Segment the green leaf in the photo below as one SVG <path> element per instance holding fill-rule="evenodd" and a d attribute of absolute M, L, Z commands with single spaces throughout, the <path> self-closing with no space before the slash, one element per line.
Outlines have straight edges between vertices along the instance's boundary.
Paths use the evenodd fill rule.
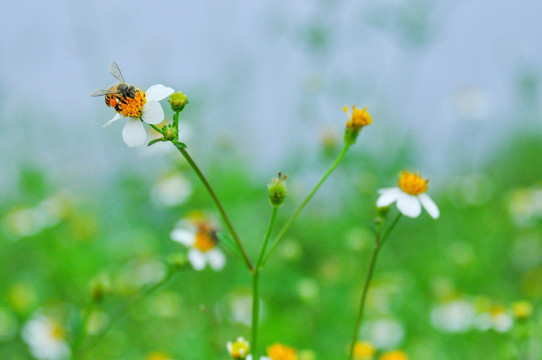
<path fill-rule="evenodd" d="M 177 148 L 182 149 L 187 148 L 186 144 L 185 144 L 181 142 L 175 142 L 173 143 Z"/>

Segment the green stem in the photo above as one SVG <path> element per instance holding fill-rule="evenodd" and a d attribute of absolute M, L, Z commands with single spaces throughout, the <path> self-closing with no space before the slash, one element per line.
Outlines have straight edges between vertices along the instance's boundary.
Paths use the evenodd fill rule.
<path fill-rule="evenodd" d="M 359 332 L 362 322 L 367 295 L 373 275 L 378 255 L 380 250 L 386 239 L 401 217 L 401 213 L 400 212 L 393 222 L 388 228 L 382 237 L 381 236 L 382 223 L 378 223 L 375 238 L 375 242 L 372 256 L 370 262 L 369 267 L 363 289 L 356 321 L 350 348 L 348 360 L 353 360 L 355 345 L 357 341 Z"/>
<path fill-rule="evenodd" d="M 178 129 L 179 115 L 180 112 L 175 112 L 173 118 L 173 124 L 175 130 L 176 128 L 177 132 L 177 137 L 178 135 Z"/>
<path fill-rule="evenodd" d="M 102 329 L 100 333 L 91 340 L 86 347 L 84 347 L 76 354 L 74 354 L 73 359 L 82 359 L 92 351 L 92 350 L 103 338 L 111 329 L 118 322 L 127 314 L 131 306 L 144 299 L 164 285 L 175 275 L 177 269 L 170 269 L 164 278 L 159 282 L 134 295 L 121 307 L 113 314 L 108 324 Z"/>
<path fill-rule="evenodd" d="M 232 224 L 221 203 L 213 189 L 201 171 L 194 161 L 190 156 L 187 151 L 183 148 L 176 147 L 186 160 L 195 172 L 209 193 L 218 208 L 220 213 L 234 240 L 241 254 L 246 265 L 250 272 L 252 272 L 254 268 L 242 244 L 240 239 L 235 230 Z"/>
<path fill-rule="evenodd" d="M 259 313 L 260 298 L 259 293 L 259 277 L 265 253 L 267 249 L 270 237 L 275 221 L 278 209 L 279 208 L 274 206 L 272 214 L 258 260 L 252 274 L 253 285 L 252 322 L 251 344 L 253 357 L 254 359 L 258 359 L 258 348 L 257 343 L 258 339 Z"/>
<path fill-rule="evenodd" d="M 300 205 L 294 213 L 288 220 L 279 233 L 275 239 L 268 253 L 264 257 L 263 263 L 264 265 L 271 254 L 276 248 L 290 226 L 300 213 L 308 202 L 309 202 L 319 188 L 334 170 L 338 165 L 345 155 L 350 146 L 351 145 L 345 144 L 341 152 L 327 171 L 309 194 L 305 199 Z"/>

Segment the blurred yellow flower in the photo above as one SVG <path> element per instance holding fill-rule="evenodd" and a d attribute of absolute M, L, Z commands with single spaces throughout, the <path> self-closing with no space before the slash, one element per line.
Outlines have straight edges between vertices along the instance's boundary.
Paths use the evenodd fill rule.
<path fill-rule="evenodd" d="M 238 337 L 236 341 L 232 343 L 233 342 L 228 342 L 227 344 L 227 348 L 230 355 L 235 359 L 246 359 L 244 358 L 248 355 L 249 347 L 249 343 L 242 337 Z"/>
<path fill-rule="evenodd" d="M 355 345 L 354 350 L 354 359 L 359 360 L 368 360 L 372 359 L 375 353 L 375 349 L 372 345 L 371 343 L 367 342 L 358 341 Z"/>
<path fill-rule="evenodd" d="M 513 303 L 512 306 L 512 313 L 514 317 L 515 318 L 519 320 L 524 320 L 528 318 L 532 315 L 533 311 L 533 307 L 531 303 L 528 301 L 522 300 L 524 301 L 518 301 Z"/>
<path fill-rule="evenodd" d="M 293 348 L 279 344 L 280 343 L 275 343 L 267 348 L 267 354 L 271 360 L 298 360 L 297 351 Z"/>
<path fill-rule="evenodd" d="M 392 351 L 384 353 L 380 358 L 380 360 L 408 360 L 408 358 L 404 352 L 397 350 L 393 351 Z"/>

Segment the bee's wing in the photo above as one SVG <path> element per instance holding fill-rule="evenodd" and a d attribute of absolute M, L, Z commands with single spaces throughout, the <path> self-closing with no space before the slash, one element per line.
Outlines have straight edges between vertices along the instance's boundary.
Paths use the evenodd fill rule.
<path fill-rule="evenodd" d="M 117 91 L 105 90 L 95 90 L 90 93 L 90 96 L 102 96 L 111 94 L 115 94 L 119 93 Z"/>
<path fill-rule="evenodd" d="M 111 75 L 121 82 L 125 82 L 125 81 L 121 73 L 119 66 L 114 62 L 112 62 L 109 67 L 109 71 Z"/>

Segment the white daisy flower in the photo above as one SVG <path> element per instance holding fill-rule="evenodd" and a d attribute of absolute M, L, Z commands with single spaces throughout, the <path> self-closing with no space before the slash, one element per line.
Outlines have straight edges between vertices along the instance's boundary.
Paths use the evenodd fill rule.
<path fill-rule="evenodd" d="M 404 215 L 413 218 L 420 216 L 422 205 L 432 218 L 437 219 L 440 214 L 438 207 L 430 197 L 426 193 L 428 180 L 423 180 L 419 174 L 407 171 L 403 171 L 400 176 L 398 184 L 400 187 L 386 188 L 378 190 L 380 196 L 377 201 L 377 207 L 387 207 L 396 201 L 398 210 Z"/>
<path fill-rule="evenodd" d="M 118 120 L 123 117 L 129 118 L 123 129 L 122 134 L 124 142 L 131 147 L 142 145 L 146 139 L 146 132 L 142 122 L 155 125 L 161 123 L 164 119 L 164 112 L 159 102 L 174 93 L 173 89 L 160 84 L 152 85 L 145 93 L 138 89 L 133 98 L 128 96 L 122 97 L 119 101 L 115 102 L 117 114 L 108 122 L 103 126 L 105 127 Z"/>
<path fill-rule="evenodd" d="M 30 346 L 30 351 L 35 358 L 42 360 L 62 360 L 70 358 L 70 350 L 67 344 L 66 339 L 65 332 L 61 325 L 55 321 L 43 315 L 37 315 L 28 322 L 24 327 L 22 331 L 22 338 Z"/>
<path fill-rule="evenodd" d="M 181 220 L 176 228 L 172 231 L 170 235 L 173 240 L 189 247 L 188 258 L 195 270 L 199 271 L 204 269 L 208 263 L 215 271 L 221 270 L 225 266 L 226 260 L 225 256 L 217 246 L 218 240 L 215 229 L 209 221 L 199 216 L 195 216 Z"/>
<path fill-rule="evenodd" d="M 244 359 L 247 357 L 249 349 L 249 343 L 242 337 L 238 337 L 236 341 L 232 343 L 231 341 L 227 343 L 227 348 L 229 353 L 232 358 L 237 359 Z"/>

